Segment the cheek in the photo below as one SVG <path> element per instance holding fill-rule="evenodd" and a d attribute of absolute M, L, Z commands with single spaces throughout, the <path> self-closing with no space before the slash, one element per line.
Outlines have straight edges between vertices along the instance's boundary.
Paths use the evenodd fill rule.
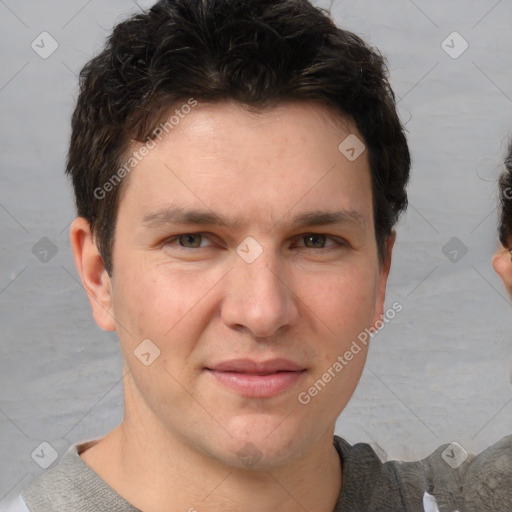
<path fill-rule="evenodd" d="M 350 276 L 331 279 L 329 285 L 324 287 L 321 294 L 317 296 L 317 308 L 320 316 L 329 328 L 326 332 L 327 336 L 323 338 L 322 348 L 319 355 L 319 363 L 315 369 L 315 377 L 325 382 L 329 379 L 329 387 L 322 400 L 336 404 L 333 410 L 333 419 L 337 416 L 347 404 L 355 389 L 363 371 L 365 364 L 370 340 L 369 329 L 372 324 L 378 287 L 376 278 L 370 271 L 361 273 L 354 271 Z"/>
<path fill-rule="evenodd" d="M 303 291 L 300 295 L 311 309 L 335 334 L 354 335 L 357 331 L 370 325 L 375 307 L 377 295 L 378 283 L 374 271 L 354 270 L 343 274 L 332 273 L 320 280 L 322 284 L 318 284 L 313 287 L 304 282 L 301 286 Z"/>
<path fill-rule="evenodd" d="M 336 276 L 332 274 L 321 281 L 327 284 L 315 287 L 315 291 L 306 302 L 309 320 L 314 325 L 310 331 L 313 338 L 309 343 L 315 353 L 316 362 L 313 369 L 314 379 L 326 380 L 330 378 L 329 372 L 336 374 L 322 400 L 331 400 L 344 407 L 354 390 L 363 370 L 370 341 L 368 330 L 372 324 L 377 292 L 377 282 L 374 271 L 364 271 L 355 269 L 352 273 Z"/>
<path fill-rule="evenodd" d="M 151 338 L 158 339 L 171 328 L 177 317 L 183 316 L 185 309 L 180 295 L 175 292 L 181 288 L 170 279 L 157 276 L 153 270 L 147 269 L 140 265 L 125 265 L 116 267 L 117 272 L 113 289 L 114 293 L 113 308 L 116 319 L 126 330 L 133 339 L 130 343 L 135 343 L 140 339 Z"/>
<path fill-rule="evenodd" d="M 156 265 L 133 265 L 129 270 L 126 264 L 124 270 L 120 268 L 115 284 L 114 299 L 114 313 L 119 324 L 125 327 L 118 330 L 124 351 L 128 355 L 145 339 L 151 339 L 160 350 L 162 358 L 174 361 L 188 356 L 210 319 L 211 307 L 207 292 L 220 279 L 216 276 L 204 276 L 200 278 L 192 273 Z"/>

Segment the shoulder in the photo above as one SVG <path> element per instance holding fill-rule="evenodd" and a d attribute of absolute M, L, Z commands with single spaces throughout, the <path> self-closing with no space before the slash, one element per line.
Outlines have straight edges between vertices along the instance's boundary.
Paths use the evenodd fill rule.
<path fill-rule="evenodd" d="M 73 445 L 67 451 L 56 466 L 47 470 L 30 483 L 21 494 L 22 499 L 25 501 L 31 511 L 48 510 L 64 510 L 67 503 L 70 497 L 77 493 L 77 488 L 73 486 L 73 481 L 80 470 L 80 459 L 77 449 L 77 445 Z"/>
<path fill-rule="evenodd" d="M 422 504 L 425 485 L 425 476 L 424 467 L 420 462 L 408 463 L 396 461 L 383 462 L 371 445 L 364 443 L 351 445 L 335 435 L 335 443 L 341 455 L 343 468 L 343 478 L 341 494 L 336 511 L 355 510 L 364 510 L 368 512 L 377 512 L 405 510 L 414 510 L 423 511 Z"/>
<path fill-rule="evenodd" d="M 464 497 L 463 492 L 468 471 L 475 457 L 463 448 L 461 444 L 454 442 L 441 445 L 436 450 L 426 457 L 418 461 L 410 462 L 391 461 L 400 480 L 402 488 L 405 493 L 414 493 L 418 498 L 421 494 L 422 508 L 417 510 L 436 510 L 452 512 L 458 510 L 465 510 Z"/>
<path fill-rule="evenodd" d="M 364 500 L 365 510 L 373 511 L 396 510 L 427 510 L 452 512 L 458 510 L 470 512 L 492 512 L 512 510 L 512 434 L 502 439 L 476 456 L 469 453 L 459 443 L 448 443 L 440 446 L 433 453 L 421 460 L 412 462 L 395 461 L 381 462 L 371 446 L 363 443 L 351 446 L 339 437 L 337 442 L 342 450 L 344 467 L 343 472 L 344 482 L 342 492 L 348 491 L 352 501 L 346 503 L 360 503 L 358 496 L 366 495 Z"/>
<path fill-rule="evenodd" d="M 479 454 L 472 462 L 468 470 L 464 487 L 464 495 L 467 512 L 480 511 L 478 512 L 512 510 L 512 435 L 508 435 Z"/>
<path fill-rule="evenodd" d="M 31 512 L 46 512 L 50 510 L 54 512 L 96 512 L 100 510 L 108 510 L 112 512 L 140 512 L 126 501 L 83 461 L 79 455 L 81 448 L 91 442 L 87 442 L 76 445 L 72 445 L 63 456 L 56 466 L 46 471 L 30 484 L 21 494 Z"/>
<path fill-rule="evenodd" d="M 418 461 L 408 462 L 394 460 L 382 462 L 370 444 L 360 443 L 352 446 L 340 439 L 338 443 L 342 449 L 343 471 L 342 501 L 345 508 L 340 507 L 339 510 L 354 510 L 358 507 L 362 510 L 380 512 L 384 511 L 413 510 L 417 511 L 436 510 L 435 508 L 425 508 L 425 500 L 433 505 L 437 504 L 441 511 L 462 510 L 463 497 L 462 492 L 466 473 L 473 457 L 466 452 L 458 452 L 455 444 L 446 444 L 441 446 L 428 456 Z M 450 456 L 458 460 L 450 466 Z"/>

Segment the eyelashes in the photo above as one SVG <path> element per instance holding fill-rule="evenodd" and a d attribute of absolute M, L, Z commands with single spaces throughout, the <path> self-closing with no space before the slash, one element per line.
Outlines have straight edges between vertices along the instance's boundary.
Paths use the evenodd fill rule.
<path fill-rule="evenodd" d="M 188 233 L 182 233 L 173 236 L 164 241 L 163 246 L 168 246 L 174 249 L 188 251 L 203 249 L 215 246 L 211 245 L 204 246 L 200 243 L 205 239 L 211 239 L 211 235 L 207 233 L 197 232 L 192 232 Z M 317 252 L 331 250 L 346 247 L 349 245 L 347 241 L 339 237 L 323 233 L 317 233 L 313 232 L 299 235 L 294 239 L 304 242 L 304 244 L 308 243 L 308 240 L 314 244 L 315 240 L 319 238 L 325 240 L 325 243 L 332 242 L 324 247 L 309 247 L 305 245 L 300 246 L 300 249 L 310 249 Z M 179 242 L 186 243 L 190 242 L 190 239 L 195 237 L 199 240 L 198 244 L 188 247 L 182 246 Z"/>

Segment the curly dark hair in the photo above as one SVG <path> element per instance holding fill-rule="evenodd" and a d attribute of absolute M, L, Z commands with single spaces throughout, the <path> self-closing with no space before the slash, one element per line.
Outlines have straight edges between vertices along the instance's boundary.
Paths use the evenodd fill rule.
<path fill-rule="evenodd" d="M 326 10 L 314 6 L 307 0 L 161 0 L 148 11 L 133 16 L 115 27 L 102 52 L 87 63 L 80 72 L 80 92 L 72 119 L 72 129 L 66 173 L 72 177 L 78 215 L 89 220 L 108 274 L 112 272 L 112 251 L 117 213 L 124 182 L 99 196 L 98 192 L 120 167 L 133 143 L 154 139 L 154 129 L 175 106 L 192 98 L 207 102 L 233 100 L 253 111 L 265 111 L 288 101 L 314 101 L 328 107 L 331 111 L 354 120 L 367 148 L 371 171 L 376 238 L 380 261 L 383 261 L 385 242 L 407 204 L 406 188 L 411 162 L 404 130 L 396 111 L 395 97 L 388 80 L 388 69 L 384 57 L 355 34 L 337 27 Z"/>
<path fill-rule="evenodd" d="M 512 140 L 509 144 L 507 155 L 504 162 L 505 168 L 499 179 L 500 211 L 499 236 L 500 241 L 503 246 L 509 249 L 512 249 Z"/>

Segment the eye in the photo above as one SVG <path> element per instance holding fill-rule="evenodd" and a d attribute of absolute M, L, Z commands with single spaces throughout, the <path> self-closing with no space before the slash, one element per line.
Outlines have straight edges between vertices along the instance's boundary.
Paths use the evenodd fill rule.
<path fill-rule="evenodd" d="M 312 233 L 303 235 L 299 238 L 305 242 L 307 248 L 315 249 L 320 250 L 333 248 L 333 246 L 339 246 L 348 245 L 343 240 L 336 237 L 331 237 L 325 234 L 317 233 Z M 331 244 L 327 246 L 324 245 L 327 241 L 331 241 Z"/>
<path fill-rule="evenodd" d="M 166 241 L 164 245 L 173 245 L 174 247 L 186 249 L 191 249 L 205 247 L 200 245 L 204 235 L 203 233 L 185 233 L 183 234 L 177 235 Z M 178 244 L 174 243 L 178 241 Z"/>
<path fill-rule="evenodd" d="M 301 235 L 298 239 L 302 241 L 305 245 L 300 245 L 301 248 L 312 249 L 317 251 L 334 249 L 348 245 L 344 240 L 339 238 L 320 233 L 308 233 L 310 234 Z M 211 246 L 212 245 L 202 245 L 201 242 L 209 239 L 208 234 L 204 233 L 183 233 L 173 236 L 164 242 L 164 246 L 170 246 L 179 250 L 198 249 Z M 326 243 L 330 241 L 330 245 Z"/>
<path fill-rule="evenodd" d="M 311 243 L 311 247 L 309 248 L 324 248 L 318 246 L 326 243 L 327 238 L 325 235 L 319 234 L 307 234 L 309 235 L 302 236 L 302 239 L 306 244 L 307 247 L 309 243 Z"/>

